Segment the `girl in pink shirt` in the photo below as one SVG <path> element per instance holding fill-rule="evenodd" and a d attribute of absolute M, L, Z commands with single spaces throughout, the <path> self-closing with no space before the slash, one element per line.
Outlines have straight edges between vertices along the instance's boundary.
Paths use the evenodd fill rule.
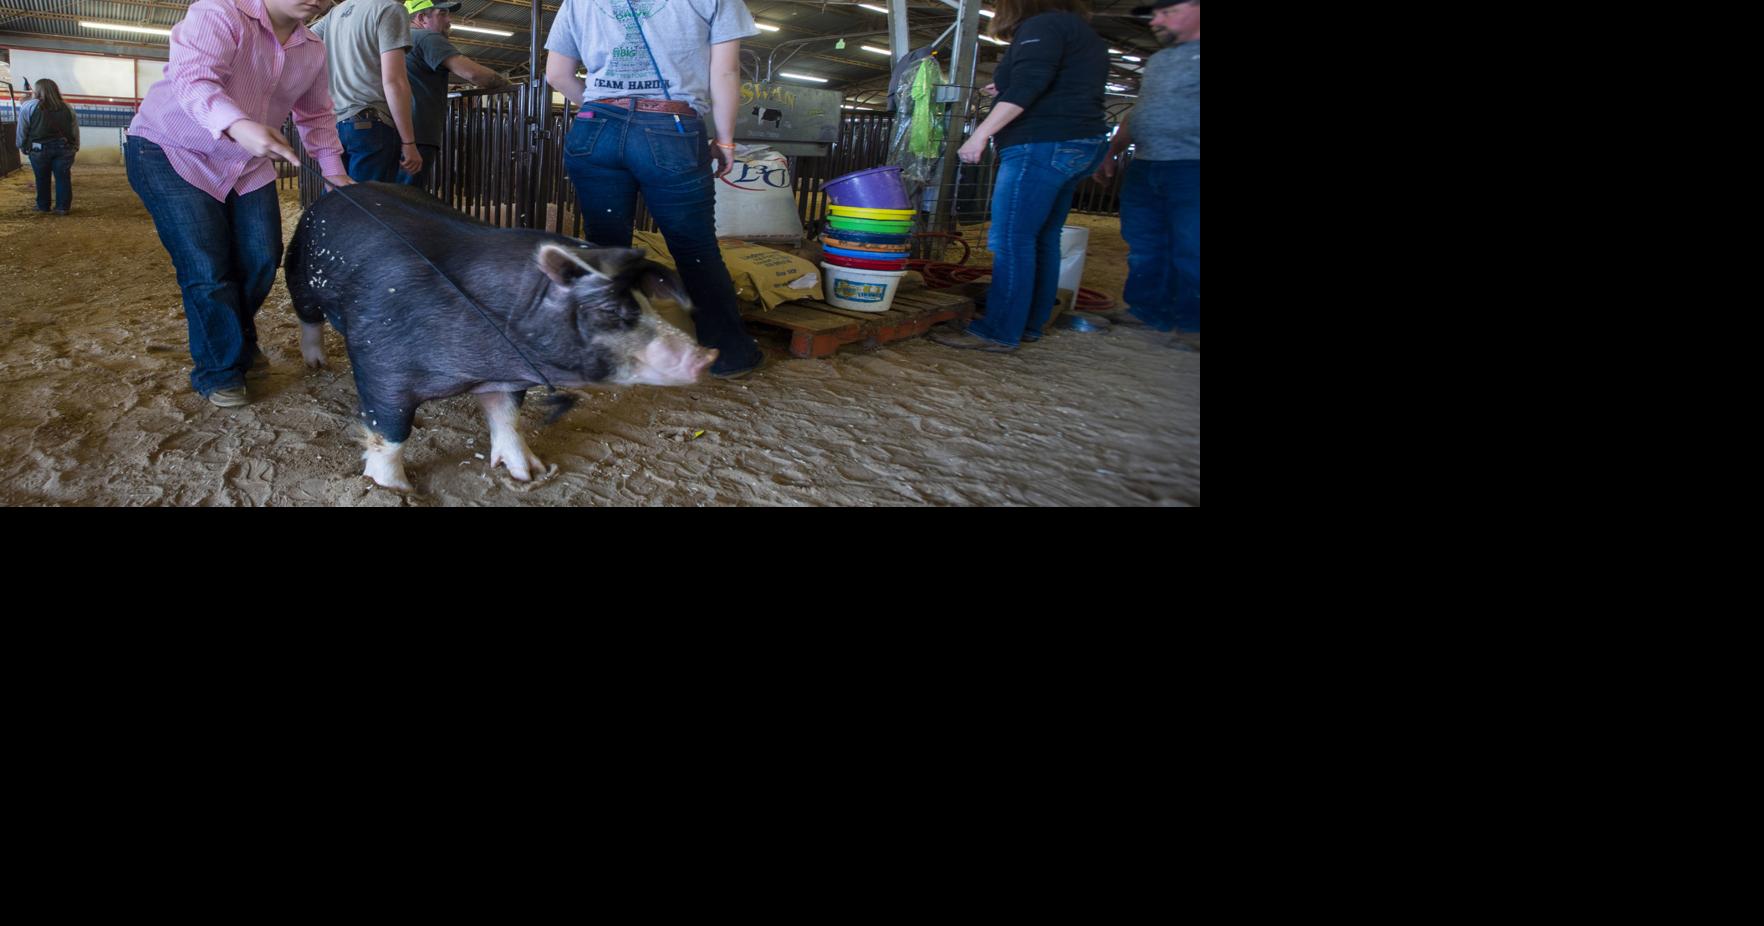
<path fill-rule="evenodd" d="M 128 131 L 124 157 L 130 183 L 144 203 L 173 262 L 182 293 L 193 363 L 192 386 L 219 407 L 246 405 L 245 372 L 268 364 L 258 347 L 254 318 L 270 291 L 282 256 L 281 216 L 272 158 L 297 164 L 297 158 L 277 128 L 292 114 L 302 141 L 332 185 L 349 185 L 332 116 L 323 45 L 302 23 L 328 8 L 330 0 L 196 0 L 173 32 L 164 78 L 151 87 Z"/>

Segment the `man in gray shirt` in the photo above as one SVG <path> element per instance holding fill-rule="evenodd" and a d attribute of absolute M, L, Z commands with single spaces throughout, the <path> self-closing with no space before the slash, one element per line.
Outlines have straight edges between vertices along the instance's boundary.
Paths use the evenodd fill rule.
<path fill-rule="evenodd" d="M 405 64 L 405 51 L 412 45 L 407 15 L 401 0 L 344 0 L 328 15 L 310 28 L 326 45 L 328 78 L 339 134 L 347 156 L 347 174 L 356 181 L 396 181 L 400 170 L 416 175 L 423 168 L 414 133 L 411 91 Z"/>
<path fill-rule="evenodd" d="M 404 0 L 411 29 L 412 47 L 405 60 L 413 98 L 414 137 L 422 159 L 422 169 L 415 173 L 399 172 L 398 182 L 429 189 L 439 162 L 448 109 L 447 93 L 450 74 L 483 89 L 495 89 L 507 86 L 509 82 L 505 77 L 462 54 L 448 39 L 452 28 L 451 13 L 462 6 L 457 0 Z"/>
<path fill-rule="evenodd" d="M 1129 248 L 1129 275 L 1123 294 L 1128 310 L 1112 317 L 1118 324 L 1139 324 L 1184 335 L 1180 342 L 1197 347 L 1200 322 L 1200 0 L 1157 0 L 1133 10 L 1134 15 L 1151 14 L 1150 26 L 1164 48 L 1148 59 L 1142 77 L 1138 104 L 1122 122 L 1094 179 L 1105 183 L 1116 173 L 1119 155 L 1132 143 L 1136 150 L 1120 189 L 1121 229 Z"/>

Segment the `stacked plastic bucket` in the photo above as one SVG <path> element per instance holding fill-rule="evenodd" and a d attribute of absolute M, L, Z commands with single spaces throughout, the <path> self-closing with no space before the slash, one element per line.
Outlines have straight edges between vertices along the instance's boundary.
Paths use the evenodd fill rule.
<path fill-rule="evenodd" d="M 832 203 L 821 238 L 826 301 L 842 308 L 874 312 L 887 312 L 906 272 L 905 263 L 910 253 L 913 212 L 900 181 L 900 167 L 883 167 L 852 173 L 827 182 L 822 188 Z"/>

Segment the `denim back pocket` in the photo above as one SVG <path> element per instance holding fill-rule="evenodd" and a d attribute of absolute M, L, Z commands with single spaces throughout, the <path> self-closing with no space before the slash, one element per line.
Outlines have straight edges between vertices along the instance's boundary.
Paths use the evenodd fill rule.
<path fill-rule="evenodd" d="M 1100 162 L 1102 155 L 1106 149 L 1107 141 L 1106 135 L 1093 138 L 1061 141 L 1056 144 L 1052 159 L 1053 168 L 1068 177 L 1078 177 L 1093 172 Z"/>
<path fill-rule="evenodd" d="M 662 129 L 646 128 L 645 132 L 654 162 L 660 170 L 670 173 L 688 173 L 708 167 L 709 153 L 702 131 L 695 129 L 682 133 L 676 129 Z"/>
<path fill-rule="evenodd" d="M 576 118 L 566 137 L 565 146 L 565 156 L 580 157 L 587 156 L 592 152 L 598 137 L 610 120 L 601 116 L 589 119 Z"/>

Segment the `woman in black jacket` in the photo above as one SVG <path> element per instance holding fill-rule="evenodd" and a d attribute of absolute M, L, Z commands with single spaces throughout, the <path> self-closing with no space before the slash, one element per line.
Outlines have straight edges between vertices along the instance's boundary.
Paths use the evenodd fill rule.
<path fill-rule="evenodd" d="M 985 317 L 961 332 L 933 332 L 933 340 L 954 347 L 1002 352 L 1014 350 L 1020 341 L 1039 339 L 1057 298 L 1060 232 L 1079 182 L 1096 168 L 1107 148 L 1107 127 L 1103 106 L 1108 66 L 1107 45 L 1088 24 L 1090 13 L 1084 0 L 999 0 L 991 26 L 993 37 L 1012 42 L 993 75 L 998 95 L 991 112 L 957 153 L 964 163 L 978 163 L 989 140 L 996 140 L 998 163 L 992 205 L 989 245 L 994 254 L 993 274 L 987 297 Z"/>
<path fill-rule="evenodd" d="M 54 212 L 66 216 L 71 206 L 71 168 L 79 146 L 79 129 L 77 117 L 71 107 L 63 100 L 56 82 L 40 78 L 33 84 L 33 97 L 21 107 L 15 140 L 20 150 L 29 156 L 36 179 L 37 193 L 36 212 L 50 212 L 52 178 L 54 186 Z"/>

